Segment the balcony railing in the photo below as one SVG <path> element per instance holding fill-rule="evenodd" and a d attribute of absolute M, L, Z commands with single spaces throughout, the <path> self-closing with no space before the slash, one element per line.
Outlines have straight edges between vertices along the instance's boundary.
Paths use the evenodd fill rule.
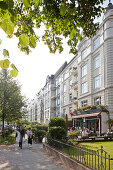
<path fill-rule="evenodd" d="M 53 100 L 57 99 L 56 98 L 56 95 L 52 95 L 51 98 Z"/>
<path fill-rule="evenodd" d="M 78 72 L 77 67 L 73 67 L 72 74 L 73 76 L 74 74 L 74 76 L 78 74 Z"/>
<path fill-rule="evenodd" d="M 56 90 L 56 88 L 55 84 L 53 84 L 52 83 L 51 88 L 52 91 Z"/>
<path fill-rule="evenodd" d="M 78 88 L 78 81 L 74 81 L 76 82 L 72 83 L 72 87 L 71 85 L 72 89 L 77 90 Z"/>
<path fill-rule="evenodd" d="M 78 99 L 79 98 L 75 97 L 72 99 L 74 104 L 78 104 Z"/>

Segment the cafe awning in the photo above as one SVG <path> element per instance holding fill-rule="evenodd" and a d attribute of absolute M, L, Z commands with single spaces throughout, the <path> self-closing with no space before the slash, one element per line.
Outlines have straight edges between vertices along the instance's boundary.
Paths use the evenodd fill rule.
<path fill-rule="evenodd" d="M 82 118 L 87 117 L 94 117 L 99 115 L 101 113 L 94 113 L 90 114 L 84 114 L 76 116 L 73 116 L 72 119 Z"/>

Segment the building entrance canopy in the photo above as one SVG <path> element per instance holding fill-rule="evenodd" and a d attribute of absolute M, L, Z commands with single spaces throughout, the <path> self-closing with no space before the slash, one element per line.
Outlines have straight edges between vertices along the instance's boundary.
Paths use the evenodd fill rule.
<path fill-rule="evenodd" d="M 99 116 L 100 113 L 94 113 L 90 114 L 86 114 L 74 116 L 73 115 L 72 119 L 83 118 L 88 117 L 92 117 Z"/>

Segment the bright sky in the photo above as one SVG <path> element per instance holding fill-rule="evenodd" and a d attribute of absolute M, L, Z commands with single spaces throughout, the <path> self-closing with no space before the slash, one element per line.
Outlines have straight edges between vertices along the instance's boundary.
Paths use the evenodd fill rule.
<path fill-rule="evenodd" d="M 10 59 L 17 68 L 19 70 L 19 74 L 17 78 L 22 86 L 22 94 L 25 95 L 26 95 L 26 97 L 30 99 L 34 98 L 35 94 L 45 85 L 47 75 L 49 75 L 54 74 L 65 61 L 69 62 L 74 56 L 75 55 L 69 54 L 69 48 L 65 42 L 64 49 L 64 50 L 60 55 L 58 52 L 55 54 L 53 54 L 49 53 L 49 50 L 47 46 L 45 46 L 43 42 L 41 42 L 37 43 L 37 47 L 34 49 L 32 49 L 32 53 L 28 54 L 30 55 L 25 55 L 24 53 L 19 50 L 17 45 L 18 41 L 16 37 L 14 37 L 11 39 L 6 38 L 6 34 L 1 30 L 0 31 L 0 37 L 2 40 L 2 45 L 0 46 L 0 50 L 2 46 L 3 47 L 8 50 L 10 55 Z M 107 6 L 106 4 L 108 4 L 108 0 L 105 3 L 105 6 Z M 1 57 L 1 52 L 0 55 Z"/>

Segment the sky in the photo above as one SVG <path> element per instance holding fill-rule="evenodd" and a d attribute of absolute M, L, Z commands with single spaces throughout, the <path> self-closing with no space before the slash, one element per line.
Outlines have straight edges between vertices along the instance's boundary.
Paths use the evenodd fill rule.
<path fill-rule="evenodd" d="M 64 51 L 60 54 L 57 52 L 54 54 L 49 53 L 49 50 L 47 46 L 42 42 L 37 43 L 37 47 L 34 49 L 32 49 L 32 51 L 29 55 L 25 55 L 25 53 L 24 52 L 20 52 L 20 49 L 18 49 L 18 39 L 15 37 L 11 38 L 13 39 L 8 39 L 6 34 L 1 30 L 0 31 L 0 37 L 2 40 L 2 45 L 0 45 L 0 50 L 3 48 L 7 49 L 9 52 L 10 57 L 10 61 L 16 66 L 19 71 L 19 73 L 16 79 L 18 79 L 21 85 L 22 85 L 21 90 L 22 88 L 22 95 L 25 95 L 27 98 L 32 99 L 34 98 L 35 94 L 37 94 L 40 90 L 45 84 L 47 75 L 55 74 L 55 73 L 59 68 L 65 61 L 69 62 L 74 56 L 73 54 L 69 54 L 69 48 L 65 41 L 64 44 Z M 106 0 L 104 4 L 106 7 L 108 3 L 108 0 Z M 40 34 L 41 33 L 42 35 L 43 31 L 43 27 L 39 33 Z M 0 56 L 2 56 L 2 51 L 0 51 Z"/>

